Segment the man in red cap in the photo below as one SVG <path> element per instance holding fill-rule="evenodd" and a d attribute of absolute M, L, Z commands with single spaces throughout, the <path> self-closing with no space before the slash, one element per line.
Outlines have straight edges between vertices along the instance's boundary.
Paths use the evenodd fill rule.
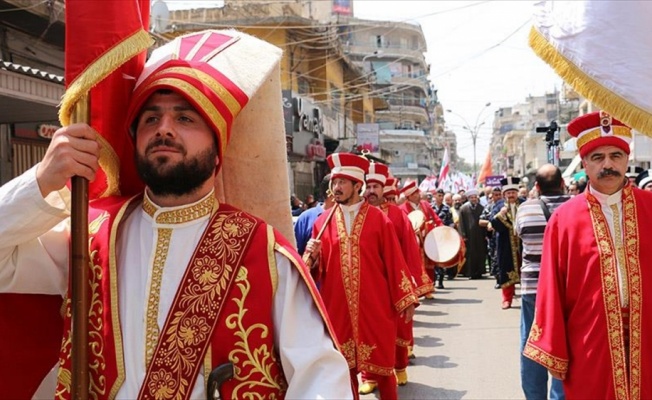
<path fill-rule="evenodd" d="M 377 383 L 381 399 L 397 399 L 397 381 L 394 373 L 396 346 L 397 319 L 411 320 L 417 303 L 412 276 L 404 258 L 392 223 L 379 208 L 371 206 L 363 197 L 365 176 L 369 169 L 369 161 L 364 157 L 348 153 L 334 153 L 327 158 L 331 171 L 331 190 L 337 203 L 332 212 L 322 214 L 316 222 L 313 231 L 313 237 L 305 248 L 316 262 L 315 277 L 344 355 L 349 363 L 352 382 L 357 391 L 359 372 L 371 373 Z M 316 237 L 323 230 L 323 236 Z"/>
<path fill-rule="evenodd" d="M 397 179 L 389 175 L 384 186 L 383 191 L 383 196 L 388 202 L 393 204 L 397 204 L 396 199 L 399 193 L 397 187 Z"/>
<path fill-rule="evenodd" d="M 578 117 L 568 125 L 568 132 L 577 139 L 577 144 L 589 181 L 587 189 L 561 205 L 552 215 L 545 230 L 534 321 L 523 354 L 549 369 L 552 375 L 563 380 L 566 398 L 652 399 L 652 357 L 652 277 L 652 270 L 647 266 L 652 257 L 652 230 L 648 222 L 652 219 L 652 194 L 633 187 L 625 176 L 632 135 L 631 129 L 602 110 Z"/>
<path fill-rule="evenodd" d="M 260 92 L 278 93 L 280 50 L 263 41 L 235 31 L 207 31 L 182 36 L 154 51 L 137 84 L 125 124 L 133 129 L 138 174 L 147 186 L 144 193 L 129 197 L 111 196 L 91 202 L 89 209 L 89 235 L 91 308 L 89 318 L 89 374 L 91 398 L 145 398 L 168 399 L 206 398 L 214 367 L 231 364 L 232 376 L 217 382 L 222 398 L 352 398 L 347 365 L 335 343 L 330 324 L 305 266 L 286 239 L 266 222 L 216 199 L 217 171 L 223 167 L 234 121 L 246 103 L 260 101 Z M 65 184 L 73 174 L 93 180 L 100 163 L 99 135 L 86 124 L 76 124 L 57 130 L 41 164 L 0 188 L 0 292 L 62 294 L 67 305 L 58 368 L 57 398 L 71 398 L 71 319 L 68 289 L 70 191 Z M 280 109 L 265 120 L 269 124 L 281 114 Z M 40 396 L 53 398 L 55 387 Z"/>
<path fill-rule="evenodd" d="M 383 196 L 384 187 L 388 179 L 389 169 L 385 164 L 370 162 L 369 172 L 366 176 L 366 191 L 364 196 L 370 205 L 380 208 L 392 223 L 396 232 L 404 258 L 411 272 L 413 281 L 416 287 L 415 292 L 418 297 L 429 292 L 429 279 L 422 266 L 417 240 L 409 220 L 405 214 L 394 204 L 388 202 Z M 399 387 L 408 383 L 407 371 L 408 359 L 408 350 L 413 340 L 413 321 L 405 321 L 399 318 L 396 345 L 396 356 L 395 371 Z M 360 394 L 370 393 L 376 388 L 377 384 L 372 373 L 362 373 L 363 384 L 360 388 Z"/>
<path fill-rule="evenodd" d="M 417 234 L 419 238 L 420 244 L 422 263 L 429 275 L 431 282 L 431 290 L 424 296 L 429 299 L 433 298 L 432 292 L 434 291 L 435 271 L 434 273 L 435 265 L 426 255 L 423 247 L 426 234 L 436 227 L 443 224 L 431 206 L 427 201 L 421 200 L 421 194 L 416 181 L 410 181 L 405 184 L 401 190 L 401 195 L 407 200 L 399 206 L 403 212 L 409 215 L 415 211 L 419 211 L 423 214 L 424 218 L 422 223 L 418 230 Z"/>

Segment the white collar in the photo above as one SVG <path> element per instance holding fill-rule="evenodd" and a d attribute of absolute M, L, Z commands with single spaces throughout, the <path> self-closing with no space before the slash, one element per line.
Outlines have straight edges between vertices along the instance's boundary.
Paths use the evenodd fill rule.
<path fill-rule="evenodd" d="M 604 194 L 598 191 L 589 184 L 589 189 L 591 194 L 596 197 L 596 198 L 601 204 L 609 206 L 620 203 L 622 199 L 622 188 L 613 194 L 610 195 Z"/>
<path fill-rule="evenodd" d="M 361 200 L 361 201 L 355 204 L 351 205 L 346 205 L 340 204 L 340 206 L 343 212 L 347 213 L 354 212 L 358 212 L 360 208 L 364 202 L 364 199 Z"/>

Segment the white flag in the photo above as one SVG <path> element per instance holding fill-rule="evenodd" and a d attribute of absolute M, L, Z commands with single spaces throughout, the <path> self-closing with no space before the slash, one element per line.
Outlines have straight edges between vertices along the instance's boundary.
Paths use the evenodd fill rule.
<path fill-rule="evenodd" d="M 650 70 L 652 63 L 652 30 L 649 25 L 652 14 L 652 1 L 585 1 L 543 1 L 536 4 L 535 23 L 530 33 L 530 45 L 536 54 L 551 66 L 563 80 L 591 102 L 633 128 L 652 137 L 652 97 L 649 92 L 652 85 L 652 74 Z"/>

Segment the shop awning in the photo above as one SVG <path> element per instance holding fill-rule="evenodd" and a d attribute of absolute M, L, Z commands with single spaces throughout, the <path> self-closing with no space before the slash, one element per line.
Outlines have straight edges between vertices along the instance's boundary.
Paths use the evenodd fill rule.
<path fill-rule="evenodd" d="M 64 91 L 63 77 L 32 68 L 0 60 L 0 124 L 33 122 L 58 121 L 57 108 Z"/>

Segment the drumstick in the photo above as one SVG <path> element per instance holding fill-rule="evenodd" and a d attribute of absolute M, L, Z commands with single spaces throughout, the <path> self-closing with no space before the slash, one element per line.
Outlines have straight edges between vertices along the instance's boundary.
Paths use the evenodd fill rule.
<path fill-rule="evenodd" d="M 324 233 L 326 228 L 330 221 L 337 207 L 336 203 L 331 209 L 323 225 L 317 235 L 315 239 L 319 241 Z M 302 258 L 306 266 L 310 269 L 312 268 L 313 260 L 311 256 L 313 254 L 310 252 L 305 252 Z"/>

